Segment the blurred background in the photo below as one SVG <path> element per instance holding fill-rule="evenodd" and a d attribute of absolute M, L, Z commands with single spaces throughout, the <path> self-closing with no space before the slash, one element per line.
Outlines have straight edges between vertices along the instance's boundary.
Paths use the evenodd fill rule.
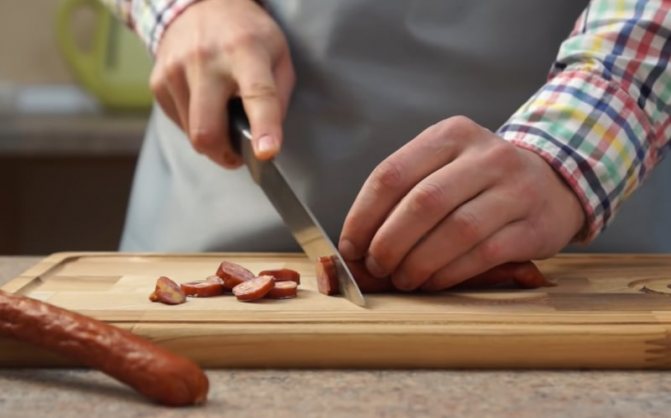
<path fill-rule="evenodd" d="M 31 0 L 0 2 L 0 254 L 43 254 L 67 250 L 117 250 L 135 164 L 149 111 L 150 95 L 147 86 L 150 60 L 143 46 L 95 0 Z"/>

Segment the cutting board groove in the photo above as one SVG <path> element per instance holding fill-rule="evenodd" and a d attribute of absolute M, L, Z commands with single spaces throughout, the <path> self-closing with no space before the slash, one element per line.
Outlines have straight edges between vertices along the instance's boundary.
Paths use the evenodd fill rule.
<path fill-rule="evenodd" d="M 339 297 L 327 297 L 317 293 L 313 265 L 301 254 L 267 253 L 147 254 L 102 253 L 60 253 L 51 255 L 5 285 L 3 290 L 40 299 L 108 322 L 145 337 L 169 349 L 188 356 L 207 367 L 292 367 L 421 368 L 671 368 L 671 255 L 562 255 L 537 263 L 544 273 L 558 283 L 558 287 L 528 290 L 507 288 L 445 292 L 435 295 L 404 294 L 367 296 L 369 308 L 364 310 Z M 166 275 L 180 282 L 204 278 L 212 274 L 223 259 L 239 263 L 253 271 L 285 267 L 297 270 L 303 275 L 298 299 L 240 304 L 232 296 L 193 299 L 180 306 L 167 306 L 147 301 L 157 276 Z M 73 364 L 43 351 L 8 339 L 0 339 L 0 366 L 61 366 Z"/>

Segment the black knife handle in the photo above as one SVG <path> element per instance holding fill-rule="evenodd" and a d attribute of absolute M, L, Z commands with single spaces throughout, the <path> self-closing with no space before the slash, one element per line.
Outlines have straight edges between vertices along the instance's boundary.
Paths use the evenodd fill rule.
<path fill-rule="evenodd" d="M 229 125 L 229 136 L 233 150 L 240 155 L 242 155 L 241 141 L 246 140 L 251 140 L 251 133 L 250 126 L 242 102 L 241 98 L 235 98 L 230 100 L 228 105 Z"/>

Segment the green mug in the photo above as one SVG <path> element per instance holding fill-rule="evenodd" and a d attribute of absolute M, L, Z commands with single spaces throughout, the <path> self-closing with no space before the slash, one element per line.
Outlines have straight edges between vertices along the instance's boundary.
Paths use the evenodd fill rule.
<path fill-rule="evenodd" d="M 77 80 L 88 90 L 97 97 L 104 107 L 112 110 L 135 111 L 145 111 L 150 108 L 153 99 L 148 84 L 152 63 L 149 53 L 139 39 L 107 10 L 98 0 L 66 0 L 61 3 L 57 16 L 56 24 L 58 44 L 67 62 L 70 66 Z M 95 29 L 91 43 L 91 48 L 87 51 L 82 50 L 76 43 L 72 22 L 74 14 L 82 8 L 90 8 L 95 14 Z"/>

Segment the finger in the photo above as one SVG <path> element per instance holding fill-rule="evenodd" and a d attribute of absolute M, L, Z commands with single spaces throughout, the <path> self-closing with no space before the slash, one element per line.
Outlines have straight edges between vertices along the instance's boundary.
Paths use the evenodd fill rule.
<path fill-rule="evenodd" d="M 459 207 L 457 221 L 461 222 L 460 213 L 481 217 L 480 210 L 487 210 L 477 203 L 472 209 L 465 209 L 472 206 L 467 202 L 487 188 L 497 180 L 493 171 L 484 169 L 465 156 L 446 165 L 422 180 L 403 198 L 376 232 L 369 246 L 366 264 L 369 271 L 377 277 L 384 277 L 395 270 L 405 257 L 418 242 L 447 216 L 451 218 L 450 213 Z M 481 231 L 453 231 L 442 228 L 439 240 L 446 240 L 458 247 L 462 240 L 460 235 L 448 235 L 455 232 L 464 232 L 469 235 L 473 235 Z M 420 277 L 407 277 L 408 281 L 415 283 Z M 474 229 L 480 225 L 466 225 Z M 473 219 L 463 219 L 463 222 L 469 222 Z M 495 213 L 493 219 L 501 214 Z M 430 243 L 435 244 L 436 237 Z M 448 258 L 443 264 L 447 264 Z"/>
<path fill-rule="evenodd" d="M 181 122 L 177 110 L 170 94 L 167 88 L 161 87 L 153 91 L 156 100 L 163 111 L 177 126 L 181 126 Z"/>
<path fill-rule="evenodd" d="M 412 249 L 392 275 L 392 279 L 396 287 L 402 290 L 412 290 L 419 287 L 443 267 L 449 265 L 459 257 L 469 252 L 486 239 L 511 223 L 521 218 L 525 211 L 524 206 L 518 204 L 519 197 L 488 190 L 462 205 L 449 214 L 445 219 Z"/>
<path fill-rule="evenodd" d="M 281 106 L 283 119 L 285 117 L 288 108 L 295 83 L 295 73 L 291 59 L 288 53 L 280 58 L 276 65 L 274 72 L 274 76 L 276 83 L 278 95 Z"/>
<path fill-rule="evenodd" d="M 419 181 L 454 159 L 461 151 L 467 142 L 475 136 L 481 134 L 484 130 L 466 118 L 457 117 L 446 120 L 427 129 L 378 165 L 366 181 L 354 202 L 345 220 L 340 239 L 339 248 L 345 259 L 354 260 L 363 258 L 375 233 L 389 213 L 407 192 L 413 188 Z"/>
<path fill-rule="evenodd" d="M 198 66 L 189 69 L 187 75 L 192 94 L 189 106 L 189 137 L 195 149 L 199 152 L 204 154 L 217 163 L 228 168 L 236 168 L 242 164 L 242 159 L 231 147 L 228 128 L 228 102 L 235 89 L 233 82 L 228 78 L 210 70 L 203 66 Z"/>
<path fill-rule="evenodd" d="M 188 110 L 190 93 L 188 84 L 183 71 L 181 70 L 176 70 L 174 71 L 169 71 L 167 75 L 167 89 L 171 97 L 178 114 L 179 124 L 184 132 L 188 135 L 189 129 Z"/>
<path fill-rule="evenodd" d="M 432 277 L 420 287 L 425 291 L 437 291 L 451 287 L 501 264 L 511 261 L 525 261 L 532 258 L 537 242 L 530 229 L 525 221 L 518 221 L 510 224 L 482 242 L 470 251 L 436 272 Z"/>
<path fill-rule="evenodd" d="M 282 142 L 282 129 L 283 111 L 273 73 L 270 58 L 264 53 L 251 53 L 246 51 L 238 54 L 233 62 L 233 74 L 237 82 L 240 96 L 249 121 L 252 134 L 252 143 L 256 157 L 263 160 L 270 159 L 278 153 Z"/>

